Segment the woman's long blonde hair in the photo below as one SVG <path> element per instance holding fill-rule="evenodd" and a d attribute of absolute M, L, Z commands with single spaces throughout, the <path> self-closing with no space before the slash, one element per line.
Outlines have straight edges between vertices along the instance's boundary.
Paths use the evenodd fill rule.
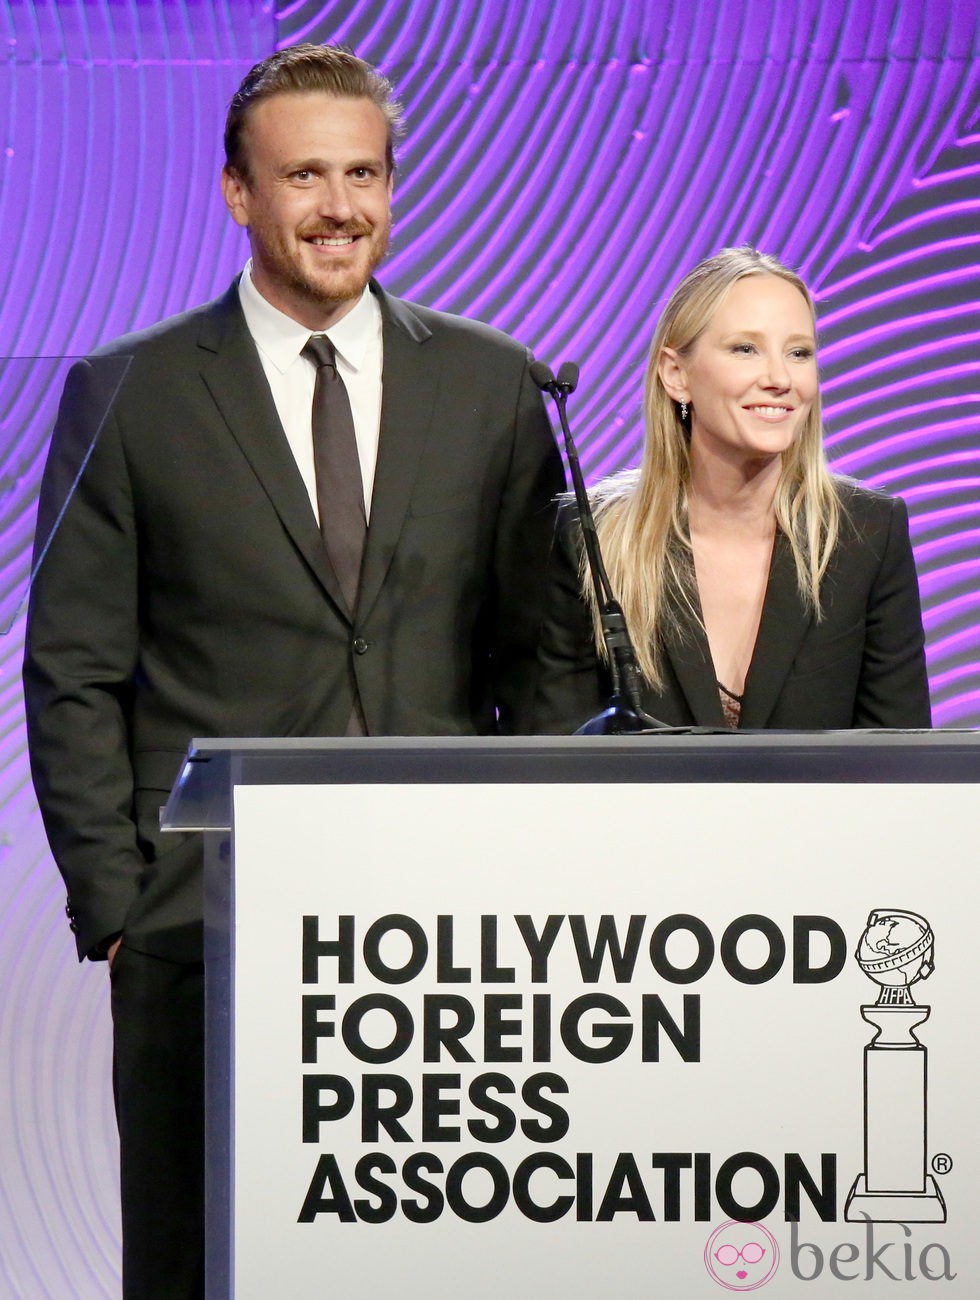
<path fill-rule="evenodd" d="M 678 619 L 679 610 L 697 613 L 687 512 L 690 477 L 689 424 L 681 420 L 680 407 L 666 392 L 658 371 L 665 346 L 688 355 L 734 282 L 751 275 L 774 275 L 793 285 L 803 296 L 815 325 L 815 306 L 801 278 L 773 258 L 748 246 L 726 249 L 696 266 L 672 293 L 657 326 L 650 349 L 644 393 L 645 437 L 641 467 L 603 479 L 592 491 L 598 533 L 608 573 L 631 630 L 642 674 L 655 689 L 662 684 L 661 633 Z M 819 392 L 798 438 L 784 454 L 774 502 L 777 524 L 792 546 L 800 592 L 805 604 L 820 616 L 820 585 L 837 539 L 840 514 L 839 498 L 825 461 Z M 603 646 L 594 594 L 583 566 L 583 587 L 595 616 L 597 646 Z"/>

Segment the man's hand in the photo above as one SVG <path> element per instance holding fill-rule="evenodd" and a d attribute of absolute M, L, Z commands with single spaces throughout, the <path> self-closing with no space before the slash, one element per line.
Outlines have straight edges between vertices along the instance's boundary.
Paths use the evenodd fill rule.
<path fill-rule="evenodd" d="M 111 969 L 118 950 L 121 944 L 121 937 L 112 942 L 107 951 L 107 957 L 109 969 Z"/>

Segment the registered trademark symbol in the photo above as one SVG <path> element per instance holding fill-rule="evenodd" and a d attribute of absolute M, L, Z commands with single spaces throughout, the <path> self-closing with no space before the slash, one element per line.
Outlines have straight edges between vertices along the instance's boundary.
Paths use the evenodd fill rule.
<path fill-rule="evenodd" d="M 947 1153 L 937 1153 L 932 1160 L 932 1169 L 934 1173 L 942 1175 L 950 1172 L 953 1166 L 952 1158 Z"/>

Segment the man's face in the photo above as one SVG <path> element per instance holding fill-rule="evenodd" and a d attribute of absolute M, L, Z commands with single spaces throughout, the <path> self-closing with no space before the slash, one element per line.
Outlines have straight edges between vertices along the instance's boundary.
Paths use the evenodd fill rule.
<path fill-rule="evenodd" d="M 320 92 L 278 94 L 256 104 L 244 127 L 244 144 L 250 166 L 249 182 L 226 169 L 222 175 L 222 191 L 235 223 L 248 228 L 255 286 L 271 304 L 312 330 L 326 329 L 346 314 L 355 304 L 386 251 L 390 232 L 392 180 L 386 168 L 387 124 L 381 111 L 368 99 L 339 97 Z"/>

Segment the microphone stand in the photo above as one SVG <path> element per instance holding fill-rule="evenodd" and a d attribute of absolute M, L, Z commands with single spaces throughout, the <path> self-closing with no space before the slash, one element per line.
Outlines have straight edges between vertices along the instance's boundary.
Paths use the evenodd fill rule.
<path fill-rule="evenodd" d="M 606 708 L 579 728 L 575 735 L 621 735 L 668 728 L 665 724 L 645 713 L 641 701 L 642 678 L 623 611 L 613 592 L 602 557 L 592 510 L 566 414 L 566 400 L 577 386 L 579 371 L 575 363 L 567 362 L 560 366 L 557 379 L 545 364 L 535 360 L 530 367 L 531 378 L 541 390 L 547 392 L 554 400 L 562 430 L 592 582 L 599 608 L 599 618 L 609 665 L 612 691 Z"/>

